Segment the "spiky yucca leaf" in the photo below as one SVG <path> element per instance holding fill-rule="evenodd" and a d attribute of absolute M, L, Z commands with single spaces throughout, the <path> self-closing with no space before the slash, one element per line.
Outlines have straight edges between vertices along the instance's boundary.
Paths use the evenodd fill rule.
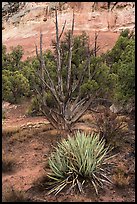
<path fill-rule="evenodd" d="M 105 146 L 105 140 L 99 138 L 99 134 L 95 133 L 90 134 L 86 135 L 86 133 L 77 131 L 73 137 L 68 136 L 68 140 L 62 140 L 55 149 L 55 152 L 52 153 L 49 159 L 49 165 L 52 171 L 53 172 L 48 174 L 49 178 L 53 180 L 54 186 L 49 192 L 49 193 L 53 193 L 57 194 L 69 184 L 70 185 L 71 183 L 70 189 L 75 188 L 73 187 L 77 186 L 80 192 L 83 192 L 83 186 L 85 182 L 86 181 L 90 181 L 94 188 L 97 194 L 98 194 L 98 187 L 99 187 L 103 188 L 103 184 L 106 183 L 111 183 L 111 180 L 107 177 L 106 173 L 106 169 L 103 169 L 103 164 L 109 159 L 108 154 L 109 148 Z"/>

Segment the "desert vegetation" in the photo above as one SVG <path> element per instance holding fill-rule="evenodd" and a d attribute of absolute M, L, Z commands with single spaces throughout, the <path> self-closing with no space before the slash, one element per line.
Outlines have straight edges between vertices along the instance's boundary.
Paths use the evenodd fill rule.
<path fill-rule="evenodd" d="M 21 128 L 15 131 L 10 131 L 3 129 L 3 141 L 9 143 L 9 148 L 13 148 L 11 145 L 17 144 L 20 148 L 23 144 L 27 145 L 28 141 L 34 142 L 34 140 L 40 141 L 43 146 L 47 144 L 51 146 L 50 150 L 46 155 L 46 166 L 42 166 L 45 172 L 42 186 L 45 195 L 54 194 L 55 197 L 63 191 L 67 194 L 76 190 L 84 195 L 86 189 L 88 188 L 95 191 L 97 197 L 104 189 L 105 184 L 119 188 L 126 188 L 130 183 L 130 178 L 126 170 L 116 166 L 114 171 L 113 164 L 117 165 L 119 154 L 126 143 L 126 135 L 130 137 L 127 114 L 133 114 L 135 105 L 135 38 L 134 33 L 126 29 L 120 35 L 114 47 L 104 54 L 98 55 L 98 51 L 100 48 L 98 44 L 98 33 L 95 33 L 94 45 L 90 46 L 88 36 L 84 32 L 78 36 L 74 36 L 75 22 L 75 15 L 73 12 L 71 30 L 65 33 L 65 21 L 60 33 L 59 31 L 57 9 L 55 9 L 55 21 L 56 39 L 52 41 L 54 51 L 48 50 L 43 52 L 43 36 L 40 32 L 40 50 L 36 45 L 36 57 L 28 59 L 22 62 L 23 50 L 21 46 L 13 47 L 10 53 L 7 52 L 5 44 L 2 48 L 2 100 L 15 104 L 20 104 L 22 100 L 27 100 L 31 101 L 31 105 L 27 109 L 26 115 L 29 117 L 38 115 L 43 116 L 48 120 L 51 125 L 49 129 L 39 126 L 35 127 L 31 126 L 28 130 Z M 95 131 L 91 128 L 88 134 L 84 131 L 76 130 L 75 126 L 79 121 L 82 116 L 87 113 L 91 114 L 93 118 L 88 120 L 88 124 L 93 125 Z M 3 156 L 2 166 L 3 174 L 12 170 L 15 161 L 10 157 Z M 18 202 L 27 199 L 21 194 L 13 190 L 3 199 L 12 203 L 12 201 Z M 125 117 L 120 116 L 119 113 L 114 113 L 109 109 L 112 104 L 121 105 L 120 113 L 125 114 Z M 3 121 L 6 120 L 5 111 L 3 109 Z M 32 150 L 43 151 L 39 146 Z M 102 111 L 97 107 L 104 103 Z M 114 150 L 118 148 L 118 154 L 116 155 Z M 33 154 L 34 157 L 38 157 L 38 154 Z M 18 149 L 12 151 L 18 152 Z M 37 183 L 32 187 L 36 187 Z"/>
<path fill-rule="evenodd" d="M 50 193 L 55 192 L 55 196 L 57 194 L 68 185 L 71 187 L 67 190 L 69 191 L 73 189 L 76 185 L 80 192 L 84 192 L 84 186 L 87 181 L 91 183 L 93 186 L 97 194 L 98 194 L 98 186 L 102 188 L 103 188 L 103 183 L 107 182 L 105 183 L 111 184 L 111 180 L 107 177 L 106 173 L 109 171 L 105 169 L 104 166 L 107 163 L 106 160 L 111 159 L 107 156 L 109 147 L 105 147 L 105 140 L 102 139 L 100 140 L 99 134 L 94 133 L 87 135 L 84 133 L 80 133 L 78 130 L 73 137 L 68 136 L 68 140 L 64 140 L 60 143 L 59 143 L 57 148 L 56 148 L 54 153 L 52 153 L 49 159 L 49 165 L 52 171 L 52 172 L 48 174 L 48 177 L 53 181 L 51 182 L 53 186 L 56 185 L 48 192 Z"/>
<path fill-rule="evenodd" d="M 73 46 L 72 53 L 65 55 L 67 52 L 69 44 L 70 33 L 66 33 L 66 37 L 60 44 L 61 65 L 62 67 L 61 72 L 64 91 L 66 93 L 65 89 L 67 76 L 66 66 L 68 63 L 68 57 L 72 54 L 71 61 L 71 84 L 73 82 L 73 93 L 71 93 L 73 100 L 77 98 L 78 93 L 82 94 L 78 97 L 82 99 L 84 103 L 84 96 L 89 97 L 92 93 L 92 103 L 97 101 L 101 98 L 111 101 L 111 104 L 115 102 L 123 105 L 125 109 L 130 104 L 134 106 L 135 84 L 135 58 L 134 54 L 135 50 L 135 43 L 134 34 L 129 32 L 129 30 L 124 30 L 121 34 L 113 49 L 104 54 L 100 56 L 95 56 L 95 47 L 89 49 L 88 38 L 85 32 L 82 35 L 73 37 Z M 36 113 L 40 112 L 40 100 L 41 96 L 36 91 L 40 90 L 42 83 L 40 79 L 38 74 L 36 74 L 39 69 L 39 61 L 37 57 L 32 59 L 28 58 L 25 62 L 21 61 L 23 54 L 23 50 L 21 46 L 18 46 L 12 49 L 11 53 L 7 53 L 5 44 L 2 48 L 2 78 L 3 82 L 2 91 L 2 99 L 12 103 L 16 103 L 20 101 L 25 97 L 29 97 L 33 98 L 32 107 L 32 112 L 36 109 Z M 42 53 L 43 60 L 46 62 L 46 68 L 52 80 L 57 87 L 57 80 L 56 67 L 57 59 L 55 54 L 50 51 Z M 53 98 L 52 92 L 46 88 L 43 98 L 47 101 L 48 107 L 56 107 L 56 101 L 54 96 Z M 46 75 L 44 73 L 44 83 L 50 79 L 46 79 Z M 79 86 L 80 81 L 84 82 Z M 100 48 L 98 46 L 96 51 Z M 77 89 L 80 89 L 79 93 Z M 41 36 L 42 39 L 42 33 Z"/>

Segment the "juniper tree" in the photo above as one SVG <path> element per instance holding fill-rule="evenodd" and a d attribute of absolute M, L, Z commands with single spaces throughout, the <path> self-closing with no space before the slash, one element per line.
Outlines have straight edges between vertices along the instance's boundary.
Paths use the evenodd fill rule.
<path fill-rule="evenodd" d="M 56 129 L 65 129 L 70 131 L 73 126 L 86 111 L 97 96 L 98 93 L 100 93 L 99 87 L 97 83 L 99 76 L 100 72 L 104 72 L 103 76 L 103 82 L 106 76 L 105 73 L 109 73 L 108 67 L 100 63 L 95 63 L 98 64 L 96 67 L 91 66 L 91 59 L 97 58 L 97 52 L 99 48 L 97 42 L 98 35 L 99 34 L 95 33 L 95 39 L 94 47 L 91 51 L 88 42 L 85 47 L 85 51 L 84 60 L 82 60 L 77 78 L 73 77 L 73 72 L 74 68 L 72 56 L 73 52 L 74 44 L 74 11 L 73 16 L 71 30 L 67 34 L 67 50 L 62 53 L 61 38 L 65 28 L 66 22 L 65 21 L 61 31 L 59 34 L 58 20 L 57 9 L 55 9 L 55 14 L 56 22 L 55 20 L 56 35 L 56 39 L 54 43 L 55 52 L 55 56 L 56 68 L 55 66 L 56 79 L 52 77 L 51 71 L 47 66 L 44 56 L 43 51 L 43 43 L 42 41 L 43 37 L 41 32 L 40 35 L 40 52 L 38 52 L 38 48 L 36 45 L 36 54 L 39 61 L 39 68 L 37 72 L 40 82 L 40 87 L 36 87 L 36 91 L 40 99 L 39 104 L 41 108 L 41 111 Z M 47 92 L 50 93 L 55 103 L 55 107 L 51 108 L 47 103 L 45 96 Z M 92 69 L 92 73 L 89 72 L 89 69 Z M 65 59 L 65 65 L 64 62 L 64 57 Z M 65 77 L 63 76 L 65 72 Z M 90 91 L 83 91 L 88 90 Z"/>

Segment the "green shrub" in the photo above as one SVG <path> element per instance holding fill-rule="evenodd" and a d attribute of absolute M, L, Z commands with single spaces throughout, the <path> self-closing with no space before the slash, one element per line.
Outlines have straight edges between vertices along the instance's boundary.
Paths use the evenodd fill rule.
<path fill-rule="evenodd" d="M 53 108 L 55 107 L 55 100 L 52 95 L 48 90 L 45 94 L 45 99 L 47 103 L 48 107 Z"/>
<path fill-rule="evenodd" d="M 31 116 L 35 116 L 40 114 L 40 107 L 38 102 L 38 98 L 37 97 L 33 97 L 31 101 L 30 107 L 28 109 L 26 113 L 27 115 Z"/>
<path fill-rule="evenodd" d="M 2 100 L 5 100 L 10 102 L 11 101 L 13 96 L 12 91 L 12 84 L 10 80 L 10 73 L 11 75 L 10 71 L 6 70 L 7 71 L 3 71 L 2 76 L 2 94 L 3 92 L 2 96 Z"/>
<path fill-rule="evenodd" d="M 2 70 L 6 70 L 4 69 L 11 71 L 16 71 L 21 70 L 22 66 L 22 62 L 21 61 L 23 54 L 23 50 L 22 46 L 19 45 L 15 47 L 11 47 L 11 52 L 9 53 L 7 53 L 7 50 L 5 45 L 2 45 Z"/>
<path fill-rule="evenodd" d="M 120 36 L 127 37 L 128 37 L 130 31 L 127 27 L 127 29 L 123 30 L 120 35 Z"/>
<path fill-rule="evenodd" d="M 35 116 L 36 115 L 43 115 L 42 111 L 41 113 L 41 107 L 40 98 L 37 94 L 37 96 L 33 97 L 31 103 L 31 104 L 27 112 L 27 115 Z M 45 100 L 48 106 L 48 107 L 53 108 L 55 107 L 55 100 L 51 94 L 50 92 L 46 92 L 45 95 Z"/>
<path fill-rule="evenodd" d="M 106 165 L 106 160 L 111 159 L 108 156 L 109 147 L 105 147 L 105 140 L 102 138 L 100 141 L 99 134 L 94 133 L 87 135 L 83 131 L 81 134 L 78 130 L 73 137 L 68 136 L 68 140 L 62 140 L 62 142 L 58 143 L 58 147 L 54 148 L 57 149 L 51 155 L 49 159 L 49 165 L 51 170 L 48 174 L 48 176 L 51 180 L 51 189 L 48 194 L 53 193 L 58 194 L 61 190 L 70 185 L 69 191 L 76 186 L 77 186 L 80 192 L 83 192 L 83 188 L 84 184 L 91 182 L 91 183 L 95 190 L 98 195 L 98 186 L 103 188 L 103 183 L 105 182 L 109 184 L 111 183 L 110 179 L 106 175 L 107 168 L 103 165 Z"/>
<path fill-rule="evenodd" d="M 129 103 L 130 105 L 130 99 L 134 100 L 135 92 L 135 41 L 134 34 L 131 33 L 129 36 L 129 31 L 130 30 L 126 29 L 121 34 L 115 45 L 111 50 L 106 53 L 105 58 L 106 63 L 110 68 L 111 73 L 115 74 L 117 77 L 115 78 L 117 78 L 115 86 L 115 91 L 113 94 L 113 101 L 120 104 L 124 105 Z"/>
<path fill-rule="evenodd" d="M 29 82 L 27 78 L 23 76 L 23 74 L 19 71 L 12 72 L 8 70 L 3 70 L 2 75 L 2 93 L 3 91 L 2 99 L 11 103 L 17 103 L 21 101 L 21 99 L 28 95 L 30 91 L 30 87 Z"/>

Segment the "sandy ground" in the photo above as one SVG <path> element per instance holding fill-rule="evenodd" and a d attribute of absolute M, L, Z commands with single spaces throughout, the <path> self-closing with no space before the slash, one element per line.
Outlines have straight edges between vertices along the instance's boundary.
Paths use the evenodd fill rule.
<path fill-rule="evenodd" d="M 123 168 L 130 178 L 129 183 L 122 188 L 118 188 L 115 184 L 109 187 L 104 187 L 104 189 L 99 192 L 99 196 L 96 196 L 94 192 L 91 191 L 91 189 L 85 189 L 85 193 L 81 195 L 77 192 L 73 192 L 68 195 L 63 192 L 57 196 L 51 195 L 46 195 L 46 190 L 40 191 L 34 184 L 37 180 L 47 173 L 45 168 L 47 164 L 48 158 L 52 149 L 61 138 L 62 137 L 58 131 L 51 128 L 51 127 L 47 120 L 43 117 L 25 117 L 25 113 L 28 103 L 23 103 L 22 105 L 14 106 L 7 111 L 7 118 L 4 122 L 3 126 L 2 147 L 2 151 L 4 152 L 4 156 L 9 156 L 10 154 L 15 161 L 13 171 L 4 173 L 2 175 L 2 185 L 3 195 L 5 194 L 7 187 L 11 186 L 13 188 L 24 192 L 33 200 L 45 200 L 49 202 L 53 201 L 54 202 L 74 202 L 87 202 L 85 201 L 94 202 L 131 202 L 135 201 L 135 183 L 134 172 L 135 168 L 134 163 L 134 132 L 132 129 L 131 139 L 130 137 L 121 149 L 119 156 L 114 161 L 119 167 Z M 37 127 L 27 126 L 27 129 L 21 129 L 21 125 L 26 125 L 29 123 L 37 124 L 41 122 L 47 122 L 47 124 Z M 19 130 L 11 133 L 11 135 L 6 135 L 6 130 L 12 128 L 12 132 L 17 126 Z M 133 125 L 133 121 L 130 120 L 131 126 Z"/>

